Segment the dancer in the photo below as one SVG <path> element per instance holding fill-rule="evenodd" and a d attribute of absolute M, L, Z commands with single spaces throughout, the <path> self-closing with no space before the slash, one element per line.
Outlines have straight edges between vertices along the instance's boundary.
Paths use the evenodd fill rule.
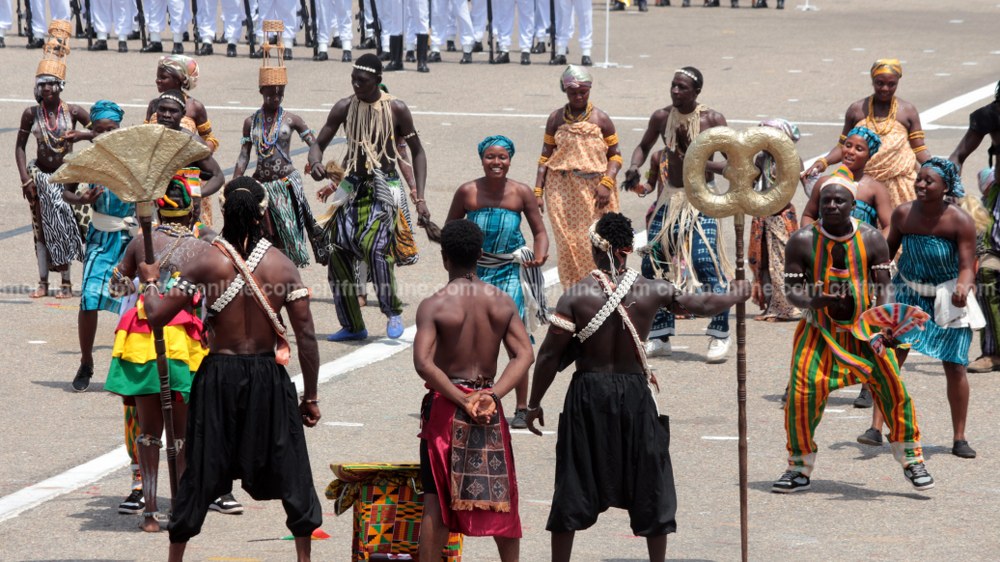
<path fill-rule="evenodd" d="M 190 303 L 197 288 L 203 286 L 210 312 L 207 322 L 213 334 L 210 353 L 203 359 L 192 387 L 185 453 L 189 462 L 181 482 L 169 524 L 170 540 L 169 561 L 181 561 L 188 540 L 199 533 L 212 500 L 229 489 L 234 475 L 240 476 L 243 488 L 256 500 L 281 499 L 300 562 L 309 560 L 311 535 L 321 522 L 321 509 L 314 488 L 302 424 L 313 428 L 321 417 L 317 396 L 318 353 L 309 306 L 309 289 L 303 286 L 295 265 L 263 238 L 263 221 L 267 202 L 263 187 L 254 179 L 242 176 L 226 185 L 222 207 L 224 228 L 213 244 L 193 244 L 174 286 L 160 290 L 156 281 L 160 264 L 139 265 L 140 278 L 147 280 L 146 295 L 163 293 L 163 297 L 146 300 L 145 309 L 150 324 L 163 326 Z M 295 334 L 305 392 L 296 408 L 296 390 L 284 367 L 290 355 L 280 314 L 284 308 Z M 231 392 L 238 387 L 246 392 Z"/>
<path fill-rule="evenodd" d="M 667 187 L 660 195 L 654 217 L 660 216 L 661 227 L 655 232 L 649 231 L 649 245 L 660 244 L 663 259 L 653 259 L 652 264 L 655 274 L 671 281 L 684 292 L 704 290 L 723 292 L 733 273 L 733 267 L 725 252 L 725 244 L 720 239 L 718 219 L 704 216 L 689 203 L 683 189 L 683 159 L 688 147 L 701 131 L 728 124 L 722 114 L 697 102 L 704 84 L 702 73 L 692 66 L 675 70 L 671 84 L 671 106 L 657 110 L 651 117 L 639 145 L 634 149 L 625 179 L 624 189 L 634 189 L 639 183 L 639 170 L 659 138 L 664 141 L 667 170 Z M 712 318 L 706 333 L 709 338 L 707 363 L 726 362 L 731 343 L 728 309 Z M 646 351 L 649 356 L 670 355 L 669 337 L 675 335 L 675 315 L 670 311 L 659 316 L 652 329 Z M 726 162 L 708 161 L 706 168 L 706 181 L 714 187 L 714 174 L 723 172 Z"/>
<path fill-rule="evenodd" d="M 552 112 L 547 121 L 535 184 L 535 193 L 542 211 L 547 204 L 557 250 L 560 281 L 564 289 L 573 286 L 587 275 L 591 265 L 587 226 L 607 212 L 618 212 L 619 203 L 615 179 L 622 163 L 615 126 L 607 114 L 589 101 L 593 81 L 589 70 L 570 64 L 562 74 L 560 86 L 569 101 L 566 105 Z"/>
<path fill-rule="evenodd" d="M 963 458 L 976 458 L 976 452 L 968 443 L 965 431 L 970 393 L 966 372 L 972 330 L 969 316 L 957 318 L 950 322 L 939 317 L 943 311 L 938 295 L 945 291 L 952 307 L 960 309 L 976 305 L 975 299 L 968 301 L 969 294 L 974 288 L 974 263 L 978 227 L 988 221 L 983 210 L 973 208 L 971 213 L 944 198 L 963 199 L 965 195 L 957 165 L 941 157 L 931 157 L 921 166 L 915 187 L 917 199 L 896 209 L 893 213 L 887 247 L 893 256 L 903 246 L 898 262 L 899 272 L 893 280 L 897 302 L 917 306 L 933 317 L 918 336 L 911 332 L 900 336 L 900 340 L 922 354 L 942 361 L 947 382 L 947 394 L 953 426 L 953 455 Z M 881 445 L 882 418 L 876 414 L 873 418 L 872 427 L 857 439 L 860 443 Z M 896 352 L 901 362 L 905 360 L 909 349 Z"/>
<path fill-rule="evenodd" d="M 388 318 L 387 336 L 396 339 L 403 334 L 402 303 L 396 293 L 393 248 L 395 244 L 395 230 L 402 194 L 400 181 L 396 169 L 395 139 L 405 139 L 411 152 L 416 188 L 415 201 L 419 224 L 423 224 L 431 218 L 424 196 L 426 172 L 426 158 L 409 110 L 403 102 L 379 89 L 383 66 L 376 55 L 366 54 L 356 60 L 351 77 L 354 95 L 340 100 L 334 106 L 310 151 L 308 171 L 317 182 L 327 176 L 321 160 L 324 151 L 340 127 L 344 126 L 348 144 L 343 166 L 347 174 L 338 188 L 349 194 L 349 201 L 339 208 L 331 219 L 334 246 L 330 252 L 328 277 L 341 330 L 327 337 L 328 341 L 364 340 L 368 335 L 357 298 L 356 263 L 364 260 L 373 278 L 381 311 Z"/>
<path fill-rule="evenodd" d="M 790 236 L 798 227 L 795 208 L 790 201 L 782 210 L 768 217 L 754 217 L 751 223 L 748 262 L 753 275 L 752 299 L 763 312 L 754 319 L 760 321 L 792 321 L 800 319 L 802 313 L 787 300 L 784 291 L 783 271 L 785 260 L 785 247 Z M 766 191 L 777 183 L 775 159 L 770 154 L 762 153 L 754 160 L 761 173 L 755 185 L 755 190 Z M 798 127 L 783 118 L 762 121 L 759 126 L 775 128 L 783 132 L 794 142 L 798 142 L 800 135 Z"/>
<path fill-rule="evenodd" d="M 197 191 L 195 206 L 196 218 L 207 226 L 211 226 L 207 220 L 207 214 L 205 210 L 204 201 L 221 188 L 225 181 L 224 172 L 211 154 L 203 160 L 192 164 L 189 168 L 182 170 L 190 178 L 195 178 L 201 187 L 196 190 L 192 187 L 192 192 Z M 185 116 L 185 96 L 180 90 L 168 90 L 150 103 L 155 105 L 155 111 L 153 115 L 153 122 L 177 131 L 186 130 L 193 135 L 195 133 L 183 126 Z M 202 203 L 201 214 L 197 213 L 199 198 Z"/>
<path fill-rule="evenodd" d="M 519 496 L 511 440 L 500 399 L 524 380 L 534 359 L 529 339 L 514 302 L 503 291 L 476 278 L 476 272 L 484 241 L 483 232 L 471 221 L 459 219 L 447 223 L 441 231 L 442 258 L 449 277 L 448 284 L 420 303 L 416 319 L 417 331 L 414 343 L 414 365 L 428 390 L 421 407 L 422 430 L 420 436 L 421 477 L 424 493 L 424 509 L 420 533 L 419 560 L 438 559 L 451 531 L 471 536 L 493 536 L 502 562 L 518 561 L 521 527 L 518 506 Z M 500 377 L 495 380 L 501 343 L 511 357 Z M 490 463 L 472 463 L 471 458 L 489 454 Z M 454 463 L 456 455 L 466 455 L 471 462 Z"/>
<path fill-rule="evenodd" d="M 174 273 L 182 268 L 185 258 L 205 243 L 201 242 L 193 214 L 194 202 L 184 176 L 174 176 L 163 198 L 157 201 L 160 223 L 153 232 L 153 247 L 160 267 L 156 276 L 148 275 L 146 284 L 140 287 L 138 304 L 123 315 L 117 327 L 111 365 L 104 389 L 121 396 L 137 408 L 139 434 L 135 441 L 141 473 L 144 502 L 143 520 L 139 527 L 146 532 L 158 532 L 160 528 L 157 505 L 158 472 L 164 422 L 162 412 L 156 350 L 147 316 L 150 301 L 155 299 L 155 291 L 146 291 L 162 283 L 167 291 L 183 282 Z M 174 436 L 184 436 L 192 380 L 207 352 L 202 338 L 203 324 L 194 308 L 201 303 L 198 296 L 167 321 L 164 330 L 167 354 L 166 358 L 171 390 L 174 394 L 173 409 Z M 120 264 L 115 268 L 112 281 L 120 295 L 135 292 L 132 281 L 144 256 L 141 234 L 129 244 Z M 177 459 L 177 473 L 179 479 L 185 471 L 186 449 L 179 445 Z"/>
<path fill-rule="evenodd" d="M 982 202 L 992 217 L 986 231 L 978 257 L 977 284 L 976 296 L 987 320 L 987 325 L 980 337 L 981 356 L 967 366 L 968 372 L 979 373 L 1000 370 L 1000 295 L 997 291 L 1000 287 L 1000 230 L 997 226 L 1000 215 L 1000 184 L 997 180 L 1000 175 L 1000 160 L 994 159 L 1000 147 L 1000 81 L 998 81 L 993 101 L 970 114 L 969 128 L 949 158 L 954 163 L 961 169 L 965 161 L 980 145 L 984 138 L 989 137 L 991 144 L 988 150 L 989 167 L 980 172 L 981 183 L 984 184 Z"/>
<path fill-rule="evenodd" d="M 50 39 L 53 48 L 39 64 L 35 79 L 34 94 L 37 105 L 25 109 L 22 113 L 14 149 L 15 162 L 20 176 L 22 195 L 28 201 L 32 216 L 32 226 L 39 279 L 38 287 L 29 295 L 32 299 L 48 296 L 50 270 L 60 272 L 62 283 L 56 298 L 69 298 L 73 295 L 70 274 L 70 263 L 83 257 L 81 234 L 71 207 L 63 199 L 64 185 L 49 182 L 49 177 L 62 165 L 65 155 L 72 151 L 72 143 L 65 138 L 67 132 L 79 125 L 86 126 L 90 123 L 88 112 L 81 107 L 61 101 L 61 93 L 65 87 L 65 64 L 63 60 L 69 49 L 62 50 L 56 39 Z M 36 158 L 28 162 L 26 155 L 26 145 L 31 134 L 36 138 Z M 74 387 L 78 391 L 86 390 L 86 386 Z"/>
<path fill-rule="evenodd" d="M 671 307 L 709 316 L 749 298 L 751 289 L 746 281 L 733 282 L 730 293 L 681 294 L 669 281 L 645 279 L 627 266 L 627 257 L 634 247 L 631 221 L 617 213 L 608 213 L 589 228 L 595 270 L 561 297 L 538 356 L 528 408 L 529 430 L 541 435 L 534 422 L 545 425 L 541 402 L 558 371 L 575 361 L 577 370 L 568 389 L 560 418 L 556 448 L 555 488 L 546 530 L 552 532 L 552 561 L 569 561 L 576 530 L 589 529 L 610 506 L 628 510 L 633 533 L 646 538 L 650 561 L 664 561 L 668 534 L 675 531 L 676 497 L 669 451 L 668 416 L 660 416 L 652 388 L 658 384 L 647 363 L 642 343 L 660 307 Z"/>
<path fill-rule="evenodd" d="M 297 267 L 304 267 L 310 264 L 306 237 L 312 242 L 316 234 L 316 222 L 304 192 L 302 177 L 292 163 L 290 144 L 293 133 L 297 133 L 304 143 L 311 147 L 315 141 L 315 134 L 298 115 L 285 111 L 282 104 L 287 78 L 287 72 L 273 73 L 274 68 L 268 68 L 266 72 L 262 69 L 259 80 L 259 90 L 263 99 L 262 107 L 244 121 L 240 153 L 234 169 L 234 177 L 243 176 L 250 162 L 251 148 L 255 150 L 257 162 L 252 176 L 264 186 L 268 195 L 267 236 L 269 241 L 288 256 Z"/>
<path fill-rule="evenodd" d="M 854 192 L 850 184 L 830 181 L 819 188 L 821 220 L 795 232 L 786 246 L 785 287 L 790 303 L 806 311 L 796 330 L 793 347 L 788 399 L 785 405 L 785 425 L 789 457 L 787 470 L 772 486 L 772 492 L 789 493 L 808 489 L 818 449 L 814 436 L 830 393 L 842 387 L 867 381 L 878 398 L 875 402 L 888 421 L 893 456 L 904 467 L 904 475 L 917 490 L 931 489 L 935 483 L 924 464 L 915 407 L 900 376 L 896 350 L 891 347 L 891 334 L 877 333 L 860 315 L 870 307 L 888 302 L 890 249 L 880 231 L 853 218 Z"/>
<path fill-rule="evenodd" d="M 476 275 L 483 281 L 502 289 L 513 299 L 529 335 L 542 323 L 547 322 L 543 275 L 540 268 L 548 258 L 548 236 L 532 189 L 525 184 L 508 179 L 507 175 L 515 149 L 512 141 L 504 135 L 488 136 L 479 144 L 478 149 L 485 176 L 459 186 L 454 196 L 446 222 L 467 218 L 480 227 L 484 234 L 483 256 L 479 260 Z M 515 389 L 516 407 L 511 427 L 517 429 L 526 428 L 528 382 L 526 377 Z M 520 230 L 522 215 L 526 218 L 533 236 L 533 249 L 528 248 Z"/>
<path fill-rule="evenodd" d="M 889 192 L 893 209 L 915 198 L 913 187 L 918 163 L 923 163 L 931 156 L 924 143 L 925 134 L 922 129 L 917 109 L 910 103 L 896 97 L 895 93 L 902 74 L 902 67 L 898 59 L 880 59 L 872 65 L 870 72 L 874 92 L 871 96 L 854 102 L 846 111 L 844 125 L 839 143 L 826 155 L 818 159 L 806 172 L 806 176 L 817 176 L 831 165 L 841 161 L 843 154 L 843 145 L 849 132 L 856 127 L 863 126 L 875 132 L 881 139 L 882 147 L 877 156 L 873 155 L 864 171 L 885 185 Z"/>

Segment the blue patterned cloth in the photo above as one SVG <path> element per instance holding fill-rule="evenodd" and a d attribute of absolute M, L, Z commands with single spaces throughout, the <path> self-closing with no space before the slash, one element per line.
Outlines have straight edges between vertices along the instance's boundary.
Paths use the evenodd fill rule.
<path fill-rule="evenodd" d="M 120 309 L 120 300 L 109 296 L 108 286 L 113 269 L 120 261 L 131 238 L 127 230 L 115 232 L 105 232 L 97 230 L 92 223 L 88 228 L 84 261 L 83 279 L 80 306 L 81 310 L 105 310 L 117 313 Z M 108 189 L 106 187 L 93 205 L 93 210 L 98 213 L 123 218 L 135 215 L 135 204 L 123 202 Z"/>
<path fill-rule="evenodd" d="M 520 230 L 521 213 L 506 209 L 490 207 L 467 212 L 467 219 L 478 225 L 484 234 L 483 252 L 495 254 L 509 254 L 525 246 L 525 240 Z M 520 264 L 514 262 L 500 267 L 477 267 L 477 276 L 483 281 L 499 288 L 511 296 L 517 306 L 522 319 L 526 323 L 523 291 L 520 279 Z"/>
<path fill-rule="evenodd" d="M 852 212 L 852 217 L 856 218 L 878 229 L 879 228 L 877 210 L 872 205 L 860 200 L 856 200 L 856 205 Z"/>
<path fill-rule="evenodd" d="M 944 361 L 967 366 L 972 335 L 971 328 L 942 328 L 933 321 L 934 310 L 934 298 L 922 296 L 906 285 L 903 278 L 915 283 L 936 285 L 959 277 L 957 245 L 954 241 L 930 235 L 905 234 L 902 239 L 902 253 L 898 261 L 899 273 L 893 280 L 897 302 L 917 306 L 932 316 L 932 320 L 926 323 L 923 331 L 913 330 L 899 337 L 901 341 L 912 344 L 914 351 Z"/>

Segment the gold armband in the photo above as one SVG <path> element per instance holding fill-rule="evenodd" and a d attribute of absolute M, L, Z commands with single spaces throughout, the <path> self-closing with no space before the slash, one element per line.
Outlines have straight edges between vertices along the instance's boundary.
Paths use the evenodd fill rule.
<path fill-rule="evenodd" d="M 211 133 L 212 129 L 211 120 L 206 120 L 205 122 L 197 126 L 197 132 L 201 135 L 206 135 Z"/>
<path fill-rule="evenodd" d="M 824 169 L 828 168 L 829 166 L 829 164 L 826 158 L 824 157 L 820 157 L 817 161 L 822 163 L 824 165 Z"/>
<path fill-rule="evenodd" d="M 915 147 L 912 149 L 914 153 L 915 154 L 916 154 L 925 150 L 928 150 L 926 146 L 925 145 L 921 145 L 917 147 Z"/>
<path fill-rule="evenodd" d="M 543 143 L 549 145 L 554 146 L 556 145 L 556 141 L 554 136 L 553 135 L 545 134 L 543 138 Z"/>
<path fill-rule="evenodd" d="M 846 135 L 842 134 L 839 138 L 839 144 L 843 144 L 846 140 Z"/>
<path fill-rule="evenodd" d="M 613 134 L 603 138 L 606 145 L 610 147 L 619 143 L 619 139 L 617 134 Z"/>
<path fill-rule="evenodd" d="M 541 157 L 538 159 L 538 163 L 541 167 L 542 166 L 546 165 L 549 159 L 549 157 L 545 156 L 539 156 Z"/>
<path fill-rule="evenodd" d="M 620 165 L 624 164 L 623 163 L 623 159 L 621 155 L 620 154 L 618 155 L 614 155 L 608 158 L 609 163 L 610 162 L 616 162 Z"/>
<path fill-rule="evenodd" d="M 542 187 L 537 186 L 533 188 L 534 194 L 536 197 L 540 198 L 544 195 L 543 194 L 544 191 Z"/>
<path fill-rule="evenodd" d="M 911 140 L 920 139 L 925 138 L 925 132 L 921 130 L 919 131 L 915 131 L 909 134 L 908 137 Z"/>
<path fill-rule="evenodd" d="M 615 182 L 614 179 L 606 175 L 602 176 L 600 181 L 600 185 L 608 188 L 613 190 L 615 186 Z"/>

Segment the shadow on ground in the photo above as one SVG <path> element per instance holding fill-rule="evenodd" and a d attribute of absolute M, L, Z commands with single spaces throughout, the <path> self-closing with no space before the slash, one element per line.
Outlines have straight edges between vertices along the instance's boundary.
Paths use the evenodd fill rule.
<path fill-rule="evenodd" d="M 66 381 L 31 381 L 32 384 L 55 389 L 60 389 L 68 393 L 77 393 L 72 388 L 71 383 L 76 371 L 75 370 L 68 372 Z M 104 382 L 91 382 L 88 388 L 87 392 L 104 392 Z"/>
<path fill-rule="evenodd" d="M 812 479 L 810 489 L 793 494 L 785 494 L 808 496 L 825 495 L 824 499 L 842 501 L 879 501 L 894 497 L 925 501 L 933 499 L 929 496 L 916 493 L 903 493 L 879 490 L 866 487 L 866 485 L 837 481 Z M 773 482 L 769 481 L 749 482 L 749 487 L 753 490 L 770 493 Z M 903 478 L 901 470 L 898 477 Z"/>

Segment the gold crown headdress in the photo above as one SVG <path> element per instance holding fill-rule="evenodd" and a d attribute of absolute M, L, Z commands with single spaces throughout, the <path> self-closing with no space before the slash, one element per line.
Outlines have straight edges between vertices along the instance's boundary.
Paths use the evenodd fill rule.
<path fill-rule="evenodd" d="M 287 69 L 284 65 L 284 49 L 281 37 L 284 27 L 284 22 L 280 20 L 264 20 L 261 25 L 264 36 L 262 48 L 263 50 L 262 65 L 259 71 L 259 86 L 283 86 L 288 84 Z M 277 33 L 277 45 L 271 45 L 268 33 Z M 271 48 L 275 48 L 277 52 L 277 63 L 273 64 L 274 60 L 270 56 Z"/>
<path fill-rule="evenodd" d="M 61 80 L 65 80 L 66 74 L 66 65 L 65 60 L 70 53 L 69 40 L 72 34 L 72 23 L 67 20 L 51 20 L 47 39 L 43 49 L 43 57 L 37 68 L 36 77 L 44 75 L 54 76 Z"/>

